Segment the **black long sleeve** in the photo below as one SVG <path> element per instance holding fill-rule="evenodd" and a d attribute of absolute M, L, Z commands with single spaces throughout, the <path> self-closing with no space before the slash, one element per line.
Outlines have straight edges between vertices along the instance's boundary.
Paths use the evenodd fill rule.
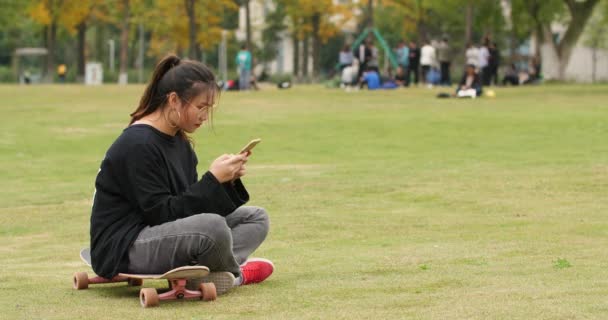
<path fill-rule="evenodd" d="M 208 171 L 198 181 L 196 170 L 197 158 L 189 142 L 179 137 L 169 136 L 147 125 L 136 125 L 127 128 L 109 149 L 103 161 L 95 183 L 96 191 L 91 218 L 91 248 L 93 267 L 97 274 L 104 277 L 111 277 L 125 269 L 128 264 L 128 249 L 139 233 L 144 227 L 157 225 L 201 213 L 228 215 L 249 200 L 249 195 L 240 180 L 230 183 L 222 184 Z"/>
<path fill-rule="evenodd" d="M 166 164 L 161 160 L 166 159 L 158 148 L 150 148 L 143 143 L 135 146 L 128 151 L 126 164 L 127 182 L 131 187 L 128 193 L 130 201 L 136 205 L 147 225 L 156 225 L 201 213 L 215 213 L 224 216 L 232 212 L 239 206 L 246 202 L 248 198 L 242 200 L 238 198 L 231 197 L 231 193 L 237 193 L 233 189 L 220 184 L 210 172 L 206 172 L 199 181 L 194 183 L 181 192 L 172 192 L 172 187 L 170 183 L 174 178 L 169 176 L 171 171 L 164 168 Z M 175 185 L 173 189 L 180 188 Z"/>

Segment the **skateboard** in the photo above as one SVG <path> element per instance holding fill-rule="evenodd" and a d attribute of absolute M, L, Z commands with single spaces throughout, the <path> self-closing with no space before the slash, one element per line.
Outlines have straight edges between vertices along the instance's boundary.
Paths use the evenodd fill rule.
<path fill-rule="evenodd" d="M 86 272 L 78 272 L 73 275 L 73 287 L 78 290 L 87 289 L 90 284 L 100 284 L 109 283 L 126 282 L 131 286 L 141 286 L 144 279 L 166 279 L 169 283 L 170 287 L 170 291 L 159 294 L 155 288 L 142 288 L 139 295 L 141 306 L 145 308 L 150 307 L 158 306 L 160 301 L 190 298 L 197 298 L 206 301 L 211 301 L 217 298 L 216 286 L 212 283 L 201 283 L 198 291 L 189 290 L 185 288 L 187 279 L 201 278 L 209 274 L 209 269 L 204 266 L 184 266 L 173 269 L 163 274 L 138 274 L 120 273 L 111 279 L 108 279 L 98 276 L 90 278 Z M 84 263 L 91 267 L 91 256 L 89 247 L 81 250 L 80 256 Z"/>

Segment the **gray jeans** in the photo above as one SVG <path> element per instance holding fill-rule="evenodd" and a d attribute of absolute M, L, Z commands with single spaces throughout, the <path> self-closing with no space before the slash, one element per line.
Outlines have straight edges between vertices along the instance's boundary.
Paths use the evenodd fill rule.
<path fill-rule="evenodd" d="M 240 70 L 239 81 L 239 90 L 248 90 L 250 85 L 250 77 L 251 71 L 243 68 L 243 69 Z"/>
<path fill-rule="evenodd" d="M 265 210 L 258 207 L 244 206 L 225 217 L 215 214 L 208 214 L 204 213 L 155 226 L 144 227 L 129 250 L 129 261 L 128 272 L 143 274 L 161 274 L 178 267 L 189 265 L 205 265 L 212 271 L 225 271 L 233 273 L 236 277 L 240 276 L 240 264 L 246 261 L 247 257 L 257 249 L 264 240 L 269 230 L 269 219 Z"/>

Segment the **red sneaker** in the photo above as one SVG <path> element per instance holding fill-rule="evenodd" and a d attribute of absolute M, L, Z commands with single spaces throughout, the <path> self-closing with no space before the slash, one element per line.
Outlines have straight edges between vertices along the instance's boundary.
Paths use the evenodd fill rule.
<path fill-rule="evenodd" d="M 274 265 L 270 260 L 259 258 L 248 259 L 241 267 L 242 279 L 242 285 L 246 285 L 261 282 L 268 278 L 273 273 L 274 269 Z"/>

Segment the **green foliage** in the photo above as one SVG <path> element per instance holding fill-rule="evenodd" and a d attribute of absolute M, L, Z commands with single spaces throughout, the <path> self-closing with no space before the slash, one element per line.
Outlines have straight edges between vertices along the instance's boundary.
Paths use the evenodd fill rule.
<path fill-rule="evenodd" d="M 326 71 L 329 75 L 330 74 L 335 71 L 335 67 L 339 56 L 340 51 L 346 42 L 345 36 L 341 34 L 337 34 L 336 36 L 329 38 L 327 42 L 321 47 L 320 52 L 320 56 L 321 60 L 320 63 L 321 69 Z"/>
<path fill-rule="evenodd" d="M 233 30 L 238 28 L 239 18 L 239 10 L 223 10 L 221 13 L 222 19 L 220 24 L 221 28 L 229 30 Z M 233 1 L 236 5 L 240 5 L 240 1 L 238 0 L 233 0 Z"/>
<path fill-rule="evenodd" d="M 415 33 L 412 28 L 408 28 L 407 22 L 404 18 L 404 14 L 403 10 L 399 10 L 391 6 L 379 6 L 374 9 L 374 16 L 375 26 L 389 44 L 395 46 L 402 40 L 409 40 L 415 38 Z"/>
<path fill-rule="evenodd" d="M 18 80 L 15 76 L 13 70 L 10 66 L 4 66 L 0 65 L 0 83 L 14 83 L 18 81 Z"/>
<path fill-rule="evenodd" d="M 589 46 L 593 48 L 608 48 L 608 1 L 603 1 L 594 12 L 587 25 L 584 34 L 584 43 Z"/>
<path fill-rule="evenodd" d="M 571 263 L 567 260 L 564 258 L 558 258 L 558 259 L 554 261 L 554 268 L 559 269 L 563 269 L 572 267 Z"/>
<path fill-rule="evenodd" d="M 512 14 L 513 30 L 520 41 L 529 37 L 531 33 L 543 25 L 547 25 L 556 20 L 563 20 L 566 10 L 563 0 L 512 0 Z"/>
<path fill-rule="evenodd" d="M 29 1 L 10 1 L 2 3 L 0 11 L 0 65 L 9 65 L 12 60 L 12 55 L 15 49 L 21 47 L 35 47 L 39 46 L 42 39 L 38 25 L 33 22 L 28 16 L 24 14 L 29 4 Z"/>

